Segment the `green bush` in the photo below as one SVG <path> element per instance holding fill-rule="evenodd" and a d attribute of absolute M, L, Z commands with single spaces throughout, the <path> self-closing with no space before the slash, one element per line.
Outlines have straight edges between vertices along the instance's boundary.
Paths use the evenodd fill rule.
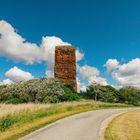
<path fill-rule="evenodd" d="M 36 79 L 30 80 L 26 82 L 21 82 L 14 84 L 8 85 L 2 88 L 0 88 L 0 102 L 13 103 L 15 104 L 20 103 L 32 102 L 39 103 L 57 103 L 63 101 L 69 101 L 78 100 L 79 98 L 78 94 L 76 93 L 75 92 L 71 86 L 66 86 L 59 81 L 59 80 L 52 78 L 44 78 L 40 79 Z"/>
<path fill-rule="evenodd" d="M 134 104 L 138 104 L 140 101 L 140 90 L 138 88 L 132 87 L 123 87 L 125 88 L 121 88 L 119 91 L 119 96 L 118 94 L 119 100 L 119 102 Z"/>
<path fill-rule="evenodd" d="M 118 90 L 117 90 L 113 87 L 109 85 L 105 86 L 103 86 L 103 89 L 102 89 L 100 94 L 99 95 L 98 99 L 101 101 L 108 102 L 118 102 L 119 101 L 118 96 Z"/>
<path fill-rule="evenodd" d="M 12 99 L 5 101 L 5 103 L 10 104 L 19 104 L 29 102 L 23 98 L 12 98 Z"/>
<path fill-rule="evenodd" d="M 63 89 L 65 93 L 63 97 L 62 96 L 62 101 L 76 101 L 80 100 L 80 97 L 77 92 L 76 93 L 71 85 L 65 85 L 64 84 Z"/>
<path fill-rule="evenodd" d="M 96 101 L 111 102 L 118 102 L 118 96 L 117 98 L 118 91 L 116 89 L 109 85 L 105 86 L 94 83 L 94 84 L 91 85 L 87 87 L 87 88 L 86 92 L 83 92 L 82 94 L 84 98 L 98 100 Z"/>
<path fill-rule="evenodd" d="M 139 103 L 140 101 L 140 89 L 133 87 L 126 87 L 122 88 L 119 90 L 116 89 L 109 85 L 105 86 L 103 86 L 95 83 L 91 85 L 87 87 L 87 88 L 86 92 L 81 92 L 82 96 L 87 99 L 93 99 L 98 101 L 109 102 L 117 102 L 124 103 L 135 104 L 135 105 Z"/>
<path fill-rule="evenodd" d="M 5 101 L 10 100 L 15 97 L 9 92 L 4 92 L 6 93 L 1 92 L 0 97 L 0 101 Z"/>

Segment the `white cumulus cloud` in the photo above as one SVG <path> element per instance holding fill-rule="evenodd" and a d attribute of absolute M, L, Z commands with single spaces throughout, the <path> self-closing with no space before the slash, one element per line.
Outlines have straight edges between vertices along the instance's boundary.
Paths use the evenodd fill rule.
<path fill-rule="evenodd" d="M 78 81 L 77 79 L 78 83 L 78 91 L 83 90 L 81 91 L 85 91 L 87 86 L 93 83 L 97 83 L 101 85 L 108 85 L 108 84 L 105 78 L 101 77 L 100 75 L 100 71 L 95 67 L 93 67 L 88 65 L 80 66 L 78 64 Z"/>
<path fill-rule="evenodd" d="M 34 75 L 33 77 L 32 74 L 28 72 L 26 72 L 16 67 L 14 67 L 12 68 L 5 73 L 5 77 L 6 75 L 10 80 L 14 82 L 27 81 L 31 79 L 34 79 Z"/>
<path fill-rule="evenodd" d="M 36 61 L 40 61 L 41 57 L 42 59 L 42 54 L 40 49 L 36 44 L 27 42 L 26 39 L 22 38 L 22 36 L 20 36 L 10 24 L 3 20 L 0 20 L 0 36 L 1 34 L 0 41 L 0 55 L 4 56 L 5 57 L 9 58 L 15 61 L 25 61 L 27 63 L 31 64 Z"/>
<path fill-rule="evenodd" d="M 112 70 L 117 68 L 119 66 L 119 62 L 115 59 L 108 59 L 106 63 L 106 64 L 103 65 L 107 68 L 107 72 L 111 72 Z"/>
<path fill-rule="evenodd" d="M 87 87 L 86 83 L 82 82 L 77 76 L 77 86 L 78 92 L 82 91 L 86 91 L 86 85 Z"/>
<path fill-rule="evenodd" d="M 99 71 L 97 68 L 91 66 L 85 65 L 83 67 L 82 65 L 79 69 L 79 74 L 81 79 L 90 79 L 90 77 L 98 76 L 100 72 Z"/>
<path fill-rule="evenodd" d="M 118 86 L 119 87 L 128 86 L 132 86 L 139 87 L 140 89 L 140 60 L 139 58 L 135 58 L 137 59 L 134 59 L 130 61 L 129 62 L 124 64 L 120 64 L 115 68 L 113 69 L 111 74 L 112 74 L 113 79 L 117 82 Z"/>
<path fill-rule="evenodd" d="M 82 60 L 84 57 L 84 53 L 80 52 L 81 51 L 77 49 L 76 52 L 76 60 L 77 62 Z"/>
<path fill-rule="evenodd" d="M 108 84 L 105 78 L 101 77 L 98 77 L 94 76 L 96 77 L 91 77 L 89 81 L 90 84 L 95 83 L 106 86 L 107 84 L 108 86 Z"/>

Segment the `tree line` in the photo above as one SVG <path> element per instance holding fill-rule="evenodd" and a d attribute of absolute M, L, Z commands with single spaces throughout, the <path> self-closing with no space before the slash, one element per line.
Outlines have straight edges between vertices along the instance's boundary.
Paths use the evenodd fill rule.
<path fill-rule="evenodd" d="M 26 103 L 30 102 L 39 103 L 55 103 L 69 101 L 77 101 L 81 99 L 87 99 L 104 102 L 121 103 L 125 103 L 138 105 L 140 102 L 140 89 L 135 87 L 124 87 L 120 89 L 115 88 L 110 85 L 105 86 L 95 83 L 93 83 L 87 87 L 86 91 L 78 93 L 76 93 L 71 85 L 66 85 L 54 78 L 42 78 L 40 79 L 36 79 L 30 80 L 26 82 L 19 82 L 14 84 L 8 85 L 1 85 L 0 88 L 0 102 L 3 103 L 15 103 L 13 104 L 20 103 Z"/>
<path fill-rule="evenodd" d="M 138 104 L 140 101 L 140 89 L 138 88 L 129 86 L 123 87 L 119 89 L 117 89 L 113 87 L 110 85 L 104 86 L 96 83 L 92 83 L 94 84 L 89 85 L 86 90 L 87 91 L 83 92 L 80 93 L 83 98 L 96 100 L 97 101 L 109 102 L 118 103 L 123 103 L 134 104 Z"/>

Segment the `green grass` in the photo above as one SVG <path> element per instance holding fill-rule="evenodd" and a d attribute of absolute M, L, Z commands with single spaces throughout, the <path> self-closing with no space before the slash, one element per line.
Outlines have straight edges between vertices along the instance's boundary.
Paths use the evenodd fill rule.
<path fill-rule="evenodd" d="M 135 110 L 137 111 L 131 111 L 120 115 L 113 119 L 109 125 L 108 126 L 105 132 L 105 140 L 140 140 L 140 110 Z"/>
<path fill-rule="evenodd" d="M 37 110 L 33 111 L 26 110 L 16 113 L 9 115 L 11 114 L 5 115 L 7 116 L 0 117 L 0 140 L 16 140 L 40 128 L 58 120 L 65 117 L 75 114 L 88 111 L 100 109 L 116 108 L 133 107 L 135 107 L 132 105 L 122 104 L 106 103 L 96 102 L 83 100 L 83 101 L 78 102 L 62 103 L 53 105 L 47 108 L 41 108 Z"/>

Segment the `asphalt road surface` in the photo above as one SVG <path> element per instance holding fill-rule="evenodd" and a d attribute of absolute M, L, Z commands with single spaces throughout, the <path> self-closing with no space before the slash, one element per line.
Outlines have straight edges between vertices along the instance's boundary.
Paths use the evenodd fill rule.
<path fill-rule="evenodd" d="M 33 133 L 23 138 L 22 140 L 98 140 L 100 127 L 103 121 L 109 117 L 116 114 L 125 112 L 130 110 L 132 109 L 106 109 L 104 110 L 91 111 L 89 112 L 83 113 L 66 118 L 56 122 Z"/>

